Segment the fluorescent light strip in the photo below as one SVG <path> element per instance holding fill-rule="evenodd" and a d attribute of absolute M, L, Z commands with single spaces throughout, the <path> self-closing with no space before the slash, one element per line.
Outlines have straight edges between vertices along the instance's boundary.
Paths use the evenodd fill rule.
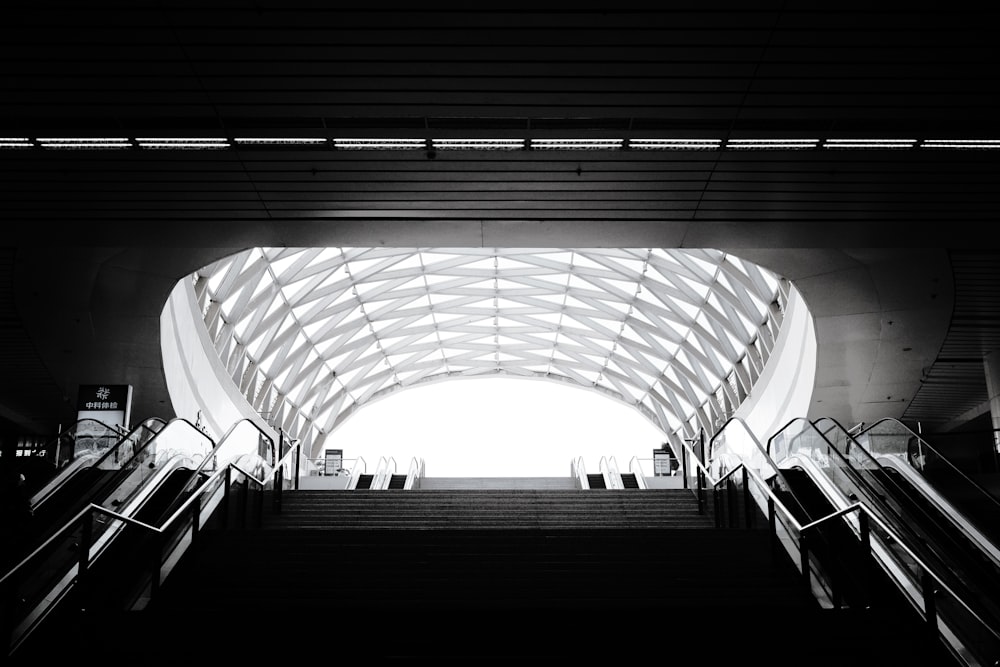
<path fill-rule="evenodd" d="M 326 143 L 328 139 L 322 138 L 265 138 L 243 137 L 239 137 L 232 140 L 236 143 L 247 144 L 277 144 L 300 145 L 317 145 Z"/>
<path fill-rule="evenodd" d="M 730 139 L 727 143 L 727 148 L 738 149 L 803 149 L 814 148 L 818 145 L 819 139 Z"/>
<path fill-rule="evenodd" d="M 622 139 L 532 139 L 531 144 L 532 148 L 541 149 L 606 149 L 621 148 L 623 141 Z"/>
<path fill-rule="evenodd" d="M 422 139 L 349 139 L 343 138 L 334 140 L 335 147 L 341 149 L 362 150 L 366 149 L 371 150 L 418 149 L 426 148 L 426 141 Z"/>
<path fill-rule="evenodd" d="M 235 144 L 258 145 L 322 146 L 331 140 L 336 148 L 352 150 L 384 150 L 423 149 L 429 146 L 445 150 L 515 150 L 530 147 L 543 150 L 618 149 L 626 147 L 623 139 L 447 139 L 341 138 L 329 140 L 321 137 L 240 137 L 232 140 Z M 893 149 L 917 147 L 960 150 L 981 149 L 1000 149 L 1000 139 L 930 139 L 919 141 L 915 139 L 730 139 L 724 143 L 718 139 L 668 139 L 642 138 L 629 140 L 627 146 L 639 150 L 674 150 L 757 149 L 792 150 L 822 147 L 834 149 Z M 231 147 L 230 139 L 215 137 L 202 138 L 142 137 L 136 139 L 97 137 L 44 138 L 0 137 L 0 148 L 30 148 L 35 146 L 60 149 L 115 149 L 132 147 L 134 142 L 143 148 L 176 149 L 214 149 Z"/>
<path fill-rule="evenodd" d="M 500 150 L 510 150 L 523 149 L 525 140 L 519 139 L 436 139 L 432 141 L 434 148 L 445 149 Z"/>
<path fill-rule="evenodd" d="M 825 143 L 825 147 L 830 148 L 852 148 L 856 149 L 861 148 L 865 149 L 874 148 L 910 148 L 914 146 L 917 141 L 913 139 L 828 139 Z"/>
<path fill-rule="evenodd" d="M 717 139 L 633 139 L 628 142 L 631 149 L 665 150 L 711 150 L 719 148 L 721 144 L 721 140 Z"/>
<path fill-rule="evenodd" d="M 0 137 L 0 148 L 32 148 L 34 145 L 29 138 Z"/>
<path fill-rule="evenodd" d="M 922 148 L 940 148 L 963 149 L 996 149 L 1000 148 L 1000 140 L 938 140 L 931 139 L 923 141 Z"/>
<path fill-rule="evenodd" d="M 105 149 L 130 148 L 131 144 L 127 138 L 105 138 L 107 137 L 93 138 L 88 137 L 80 138 L 46 138 L 37 138 L 39 145 L 45 148 L 82 149 Z"/>
<path fill-rule="evenodd" d="M 204 138 L 172 138 L 168 137 L 164 138 L 143 137 L 135 139 L 141 148 L 160 149 L 212 149 L 229 148 L 230 145 L 227 139 L 214 137 Z"/>

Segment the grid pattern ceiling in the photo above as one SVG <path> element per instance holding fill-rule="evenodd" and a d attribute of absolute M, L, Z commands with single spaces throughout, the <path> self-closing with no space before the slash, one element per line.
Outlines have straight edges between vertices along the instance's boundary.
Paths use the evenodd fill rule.
<path fill-rule="evenodd" d="M 727 417 L 749 392 L 769 353 L 780 322 L 780 279 L 759 267 L 719 251 L 644 249 L 257 248 L 229 257 L 194 274 L 193 281 L 210 335 L 231 378 L 254 408 L 274 419 L 309 448 L 318 451 L 326 435 L 364 404 L 390 392 L 434 380 L 499 374 L 557 380 L 600 391 L 637 409 L 666 434 L 700 425 L 711 429 L 720 417 Z"/>

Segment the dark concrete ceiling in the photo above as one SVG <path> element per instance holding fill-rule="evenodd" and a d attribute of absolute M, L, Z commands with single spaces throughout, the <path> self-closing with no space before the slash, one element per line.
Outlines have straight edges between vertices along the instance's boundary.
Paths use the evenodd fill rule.
<path fill-rule="evenodd" d="M 991 230 L 1000 209 L 1000 149 L 930 148 L 940 140 L 1000 140 L 1000 63 L 994 10 L 953 3 L 882 12 L 868 4 L 820 11 L 796 2 L 667 4 L 668 9 L 553 12 L 483 10 L 286 8 L 286 3 L 121 3 L 60 7 L 44 2 L 5 11 L 5 38 L 0 45 L 0 136 L 26 146 L 0 149 L 0 198 L 7 241 L 2 259 L 0 415 L 22 428 L 46 434 L 73 419 L 76 387 L 94 382 L 128 382 L 136 387 L 134 418 L 170 415 L 158 353 L 158 312 L 176 279 L 223 254 L 254 245 L 718 247 L 760 262 L 791 279 L 815 308 L 821 348 L 816 411 L 848 422 L 891 415 L 941 429 L 983 413 L 987 401 L 982 354 L 1000 346 L 997 253 Z M 416 150 L 344 150 L 336 139 L 407 138 L 426 142 Z M 433 142 L 448 139 L 525 139 L 518 150 L 445 150 Z M 208 150 L 143 148 L 146 138 L 224 140 L 228 147 Z M 546 150 L 531 143 L 557 138 L 615 139 L 615 148 Z M 118 138 L 125 147 L 103 150 L 44 147 L 44 139 Z M 736 149 L 739 139 L 813 139 L 809 148 Z M 711 149 L 637 149 L 640 139 L 716 141 Z M 902 148 L 831 148 L 842 139 L 902 140 Z M 318 145 L 261 145 L 238 138 L 322 138 Z"/>

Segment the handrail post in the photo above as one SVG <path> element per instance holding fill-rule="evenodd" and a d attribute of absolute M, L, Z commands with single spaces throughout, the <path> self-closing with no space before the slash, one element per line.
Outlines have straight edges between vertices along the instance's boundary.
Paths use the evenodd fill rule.
<path fill-rule="evenodd" d="M 688 472 L 688 453 L 683 445 L 681 449 L 682 477 L 684 489 L 689 489 Z"/>
<path fill-rule="evenodd" d="M 812 589 L 810 579 L 811 575 L 810 570 L 808 554 L 808 539 L 805 533 L 801 533 L 799 538 L 800 560 L 800 566 L 804 584 L 807 593 L 812 595 Z"/>
<path fill-rule="evenodd" d="M 92 538 L 92 528 L 94 513 L 92 508 L 88 508 L 82 519 L 81 533 L 78 548 L 78 565 L 77 584 L 81 590 L 80 603 L 82 608 L 89 606 L 90 599 L 89 584 L 89 575 L 88 571 L 90 555 L 89 555 Z"/>
<path fill-rule="evenodd" d="M 161 582 L 161 569 L 166 538 L 165 533 L 159 533 L 154 536 L 152 552 L 152 559 L 150 577 L 150 600 L 156 600 Z"/>
<path fill-rule="evenodd" d="M 223 498 L 221 502 L 222 507 L 223 527 L 224 529 L 228 529 L 230 522 L 230 514 L 231 508 L 230 497 L 232 470 L 228 465 L 225 470 L 224 481 Z"/>
<path fill-rule="evenodd" d="M 715 525 L 716 528 L 720 528 L 723 526 L 722 513 L 721 494 L 717 486 L 713 485 L 712 491 Z"/>
<path fill-rule="evenodd" d="M 705 488 L 706 486 L 704 472 L 700 467 L 697 472 L 697 494 L 699 509 L 699 513 L 704 513 L 705 509 Z"/>
<path fill-rule="evenodd" d="M 254 504 L 255 508 L 255 516 L 254 527 L 259 527 L 262 523 L 264 500 L 264 485 L 260 483 Z M 252 485 L 258 486 L 256 480 L 247 479 L 247 487 L 248 493 L 251 486 Z"/>
<path fill-rule="evenodd" d="M 749 485 L 749 476 L 745 463 L 742 469 L 743 495 L 744 508 L 745 514 L 746 528 L 752 528 L 755 522 L 754 519 L 754 515 L 751 508 L 752 498 Z"/>
<path fill-rule="evenodd" d="M 292 488 L 295 490 L 299 490 L 299 479 L 301 463 L 301 445 L 297 442 L 294 446 L 297 452 L 294 459 L 295 463 L 294 465 L 293 484 Z"/>
<path fill-rule="evenodd" d="M 865 596 L 870 602 L 872 586 L 874 585 L 874 569 L 873 556 L 871 550 L 871 533 L 869 515 L 863 511 L 859 511 L 859 521 L 860 545 L 863 550 L 862 557 L 864 565 L 863 579 Z"/>
<path fill-rule="evenodd" d="M 772 497 L 767 497 L 767 513 L 769 532 L 771 536 L 771 549 L 772 561 L 776 561 L 778 553 L 779 541 L 777 533 L 777 517 L 776 506 Z"/>
<path fill-rule="evenodd" d="M 192 547 L 196 547 L 200 541 L 201 523 L 200 525 L 201 505 L 202 500 L 200 495 L 196 495 L 192 500 L 191 510 L 192 514 L 191 523 L 192 521 L 191 529 L 192 533 L 191 540 Z"/>
<path fill-rule="evenodd" d="M 284 464 L 278 467 L 274 476 L 274 484 L 272 504 L 274 512 L 281 514 L 282 504 L 283 480 Z"/>

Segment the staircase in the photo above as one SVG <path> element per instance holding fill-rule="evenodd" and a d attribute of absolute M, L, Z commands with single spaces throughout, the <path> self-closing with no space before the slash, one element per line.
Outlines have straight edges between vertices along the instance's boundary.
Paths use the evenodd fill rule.
<path fill-rule="evenodd" d="M 448 664 L 540 657 L 634 660 L 656 656 L 664 660 L 693 656 L 706 665 L 731 660 L 763 660 L 770 665 L 899 664 L 948 666 L 936 652 L 930 662 L 925 635 L 904 617 L 882 618 L 866 611 L 822 610 L 805 589 L 784 552 L 775 548 L 765 528 L 720 529 L 709 514 L 701 514 L 691 490 L 479 490 L 364 491 L 313 490 L 285 491 L 280 514 L 267 501 L 260 528 L 205 531 L 199 546 L 183 559 L 146 610 L 79 619 L 61 638 L 64 646 L 93 647 L 95 657 L 131 659 L 150 655 L 162 660 L 233 659 L 283 655 L 289 660 L 411 660 L 429 657 Z M 92 632 L 97 622 L 107 633 Z"/>

